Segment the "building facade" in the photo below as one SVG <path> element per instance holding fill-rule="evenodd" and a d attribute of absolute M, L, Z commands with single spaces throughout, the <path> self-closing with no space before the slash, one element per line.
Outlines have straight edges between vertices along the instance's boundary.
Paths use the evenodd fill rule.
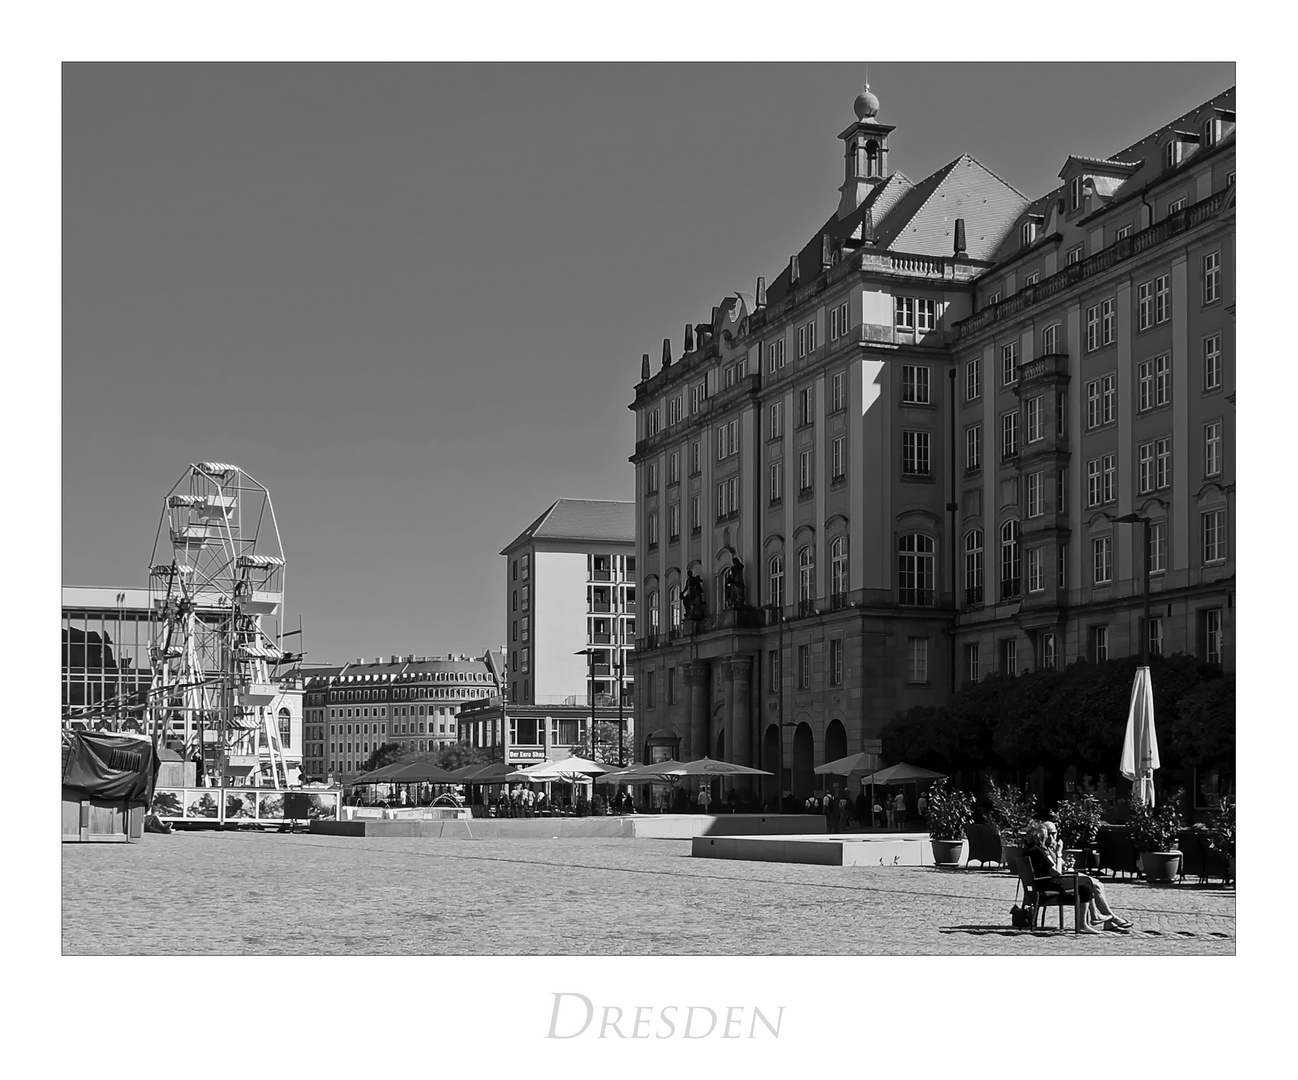
<path fill-rule="evenodd" d="M 442 657 L 398 655 L 370 660 L 360 658 L 343 666 L 304 673 L 305 746 L 304 773 L 312 778 L 346 782 L 360 773 L 370 755 L 383 744 L 394 743 L 409 752 L 429 752 L 458 741 L 458 713 L 464 705 L 499 695 L 503 676 L 502 653 L 487 651 L 480 658 L 453 654 Z"/>
<path fill-rule="evenodd" d="M 994 669 L 1135 651 L 1141 607 L 1139 535 L 1146 527 L 1093 516 L 1148 517 L 1159 606 L 1150 630 L 1164 649 L 1189 648 L 1227 666 L 1233 571 L 1230 543 L 1233 490 L 1233 90 L 1111 159 L 1069 158 L 1060 189 L 1033 201 L 966 154 L 916 184 L 887 166 L 893 135 L 868 88 L 855 101 L 856 122 L 843 131 L 844 179 L 836 212 L 772 283 L 722 300 L 707 323 L 686 327 L 683 356 L 673 362 L 668 341 L 657 373 L 645 355 L 636 391 L 637 563 L 644 606 L 634 660 L 645 732 L 659 735 L 683 758 L 711 756 L 767 769 L 798 797 L 818 787 L 813 766 L 856 751 L 876 752 L 883 723 L 912 706 L 941 704 L 967 679 Z M 1103 421 L 1086 427 L 1096 392 Z M 1173 508 L 1160 517 L 1151 496 Z"/>

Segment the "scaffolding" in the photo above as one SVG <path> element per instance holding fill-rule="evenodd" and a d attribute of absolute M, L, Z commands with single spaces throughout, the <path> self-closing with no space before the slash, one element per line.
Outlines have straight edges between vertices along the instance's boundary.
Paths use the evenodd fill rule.
<path fill-rule="evenodd" d="M 213 461 L 191 464 L 165 498 L 150 567 L 149 588 L 154 627 L 149 653 L 153 679 L 150 692 L 151 729 L 156 742 L 182 741 L 187 757 L 200 761 L 201 785 L 224 787 L 232 768 L 256 785 L 265 777 L 275 789 L 287 788 L 289 782 L 274 704 L 283 692 L 272 671 L 285 656 L 277 639 L 263 630 L 263 620 L 281 616 L 285 562 L 269 490 L 236 466 Z"/>

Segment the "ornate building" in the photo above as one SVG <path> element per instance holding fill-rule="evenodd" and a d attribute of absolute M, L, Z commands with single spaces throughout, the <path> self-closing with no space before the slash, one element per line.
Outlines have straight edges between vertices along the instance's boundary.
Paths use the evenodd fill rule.
<path fill-rule="evenodd" d="M 1068 158 L 1061 188 L 1033 202 L 968 154 L 917 183 L 887 167 L 894 128 L 879 120 L 879 100 L 867 89 L 854 102 L 856 121 L 843 131 L 844 179 L 836 212 L 770 285 L 723 299 L 707 323 L 685 327 L 683 356 L 673 362 L 668 341 L 657 373 L 645 355 L 636 391 L 637 557 L 643 606 L 634 661 L 644 732 L 681 758 L 714 757 L 768 769 L 799 798 L 818 785 L 813 766 L 856 751 L 877 752 L 881 726 L 902 709 L 945 701 L 956 686 L 991 669 L 1022 670 L 1027 656 L 1061 665 L 1088 652 L 1100 659 L 1136 647 L 1142 577 L 1131 554 L 1136 532 L 1095 514 L 1150 517 L 1152 569 L 1171 604 L 1150 631 L 1165 648 L 1199 647 L 1203 656 L 1226 664 L 1233 577 L 1230 544 L 1233 418 L 1233 90 L 1110 159 Z M 1155 496 L 1175 509 L 1164 517 L 1149 513 Z"/>

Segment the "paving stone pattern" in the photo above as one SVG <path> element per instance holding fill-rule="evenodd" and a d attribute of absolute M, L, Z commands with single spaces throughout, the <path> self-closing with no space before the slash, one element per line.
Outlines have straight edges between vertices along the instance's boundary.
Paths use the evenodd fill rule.
<path fill-rule="evenodd" d="M 601 838 L 452 840 L 342 837 L 248 832 L 151 834 L 131 845 L 63 844 L 63 947 L 66 954 L 554 954 L 853 955 L 890 954 L 1170 955 L 1235 954 L 1234 888 L 1185 886 L 1161 888 L 1121 881 L 1107 885 L 1112 904 L 1136 924 L 1131 934 L 1013 931 L 1009 925 L 1016 884 L 1008 873 L 974 869 L 954 872 L 918 867 L 845 867 L 691 859 L 689 841 Z M 1057 928 L 1058 914 L 1051 910 L 1046 925 Z"/>

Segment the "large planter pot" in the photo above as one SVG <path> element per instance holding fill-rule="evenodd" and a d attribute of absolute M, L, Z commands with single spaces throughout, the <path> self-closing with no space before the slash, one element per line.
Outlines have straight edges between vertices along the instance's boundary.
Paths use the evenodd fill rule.
<path fill-rule="evenodd" d="M 962 838 L 958 840 L 946 840 L 930 839 L 935 865 L 939 867 L 958 868 L 963 854 L 966 841 Z"/>
<path fill-rule="evenodd" d="M 1181 858 L 1181 851 L 1169 852 L 1144 852 L 1140 855 L 1142 870 L 1147 881 L 1151 883 L 1170 883 L 1176 880 Z"/>
<path fill-rule="evenodd" d="M 1007 844 L 1003 843 L 1003 860 L 1010 874 L 1017 876 L 1020 870 L 1020 866 L 1023 850 L 1022 845 Z"/>

